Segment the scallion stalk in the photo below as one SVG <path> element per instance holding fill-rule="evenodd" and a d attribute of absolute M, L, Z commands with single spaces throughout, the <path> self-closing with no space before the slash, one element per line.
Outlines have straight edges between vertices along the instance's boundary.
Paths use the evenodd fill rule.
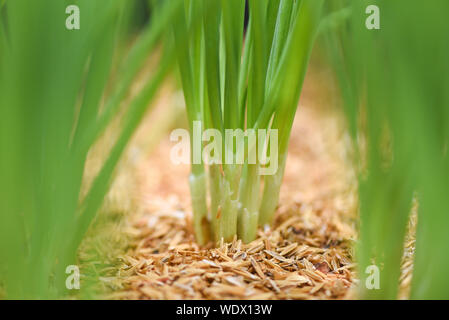
<path fill-rule="evenodd" d="M 244 24 L 245 0 L 199 0 L 194 2 L 203 7 L 201 28 L 186 24 L 177 24 L 175 39 L 181 49 L 186 40 L 192 48 L 199 48 L 194 44 L 203 41 L 200 53 L 196 50 L 177 52 L 189 121 L 200 120 L 203 127 L 217 129 L 222 135 L 224 150 L 220 151 L 219 159 L 226 160 L 231 153 L 232 163 L 210 164 L 208 169 L 210 200 L 209 217 L 214 240 L 231 241 L 236 234 L 247 243 L 256 237 L 258 224 L 271 221 L 278 201 L 280 188 L 286 160 L 288 142 L 311 49 L 320 20 L 320 11 L 324 1 L 308 0 L 299 1 L 283 0 L 249 0 L 249 23 L 244 37 Z M 237 146 L 227 146 L 226 133 L 228 129 L 245 131 L 262 129 L 279 131 L 279 146 L 270 155 L 280 166 L 273 176 L 263 177 L 260 168 L 262 164 L 258 156 L 255 162 L 249 161 L 250 151 L 246 152 L 244 163 L 236 163 Z M 203 244 L 204 239 L 199 228 L 199 220 L 204 221 L 204 206 L 193 205 L 193 210 L 197 240 Z M 204 73 L 200 76 L 192 76 L 192 70 L 199 60 Z M 194 200 L 200 199 L 199 189 L 191 184 L 191 192 L 195 194 Z M 205 100 L 201 105 L 205 108 L 199 108 L 194 96 L 199 96 Z M 255 152 L 257 148 L 249 145 L 249 138 L 245 137 L 246 147 Z M 260 192 L 262 177 L 266 183 L 264 193 Z M 206 88 L 202 95 L 194 88 Z M 204 190 L 202 204 L 208 196 Z M 181 17 L 179 21 L 184 21 L 186 17 Z"/>

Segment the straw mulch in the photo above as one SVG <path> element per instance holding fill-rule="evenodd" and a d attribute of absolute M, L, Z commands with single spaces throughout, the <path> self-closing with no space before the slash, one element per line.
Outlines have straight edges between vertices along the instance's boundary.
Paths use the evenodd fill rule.
<path fill-rule="evenodd" d="M 417 213 L 418 211 L 418 202 L 415 197 L 414 201 L 405 239 L 404 244 L 404 249 L 401 266 L 401 271 L 399 281 L 400 283 L 398 297 L 400 299 L 408 299 L 410 294 L 411 285 L 413 272 L 413 264 L 416 242 Z"/>
<path fill-rule="evenodd" d="M 138 164 L 136 185 L 138 189 L 137 209 L 127 216 L 122 230 L 126 238 L 127 249 L 115 257 L 115 266 L 99 272 L 104 287 L 111 289 L 104 298 L 123 299 L 341 299 L 354 297 L 355 278 L 353 256 L 353 242 L 356 237 L 355 227 L 356 215 L 356 179 L 349 160 L 350 156 L 347 133 L 342 129 L 341 117 L 334 106 L 336 102 L 329 99 L 331 88 L 316 87 L 315 83 L 325 83 L 329 75 L 324 72 L 313 72 L 306 83 L 298 115 L 294 125 L 280 203 L 273 226 L 264 230 L 260 229 L 256 240 L 246 245 L 236 239 L 232 242 L 200 247 L 195 242 L 191 223 L 192 219 L 187 178 L 190 168 L 186 165 L 175 166 L 169 162 L 170 149 L 174 143 L 164 139 L 153 153 Z"/>
<path fill-rule="evenodd" d="M 108 296 L 108 298 L 147 299 L 307 299 L 312 298 L 335 299 L 348 297 L 354 276 L 350 240 L 341 237 L 338 231 L 339 226 L 329 221 L 325 225 L 322 218 L 317 218 L 312 208 L 298 206 L 291 208 L 283 208 L 277 217 L 274 228 L 269 230 L 260 231 L 258 239 L 246 245 L 236 239 L 231 243 L 220 243 L 218 247 L 199 248 L 195 242 L 190 229 L 182 212 L 160 213 L 148 220 L 143 219 L 134 225 L 134 238 L 133 247 L 127 254 L 120 257 L 123 263 L 117 275 L 116 284 L 123 289 Z"/>

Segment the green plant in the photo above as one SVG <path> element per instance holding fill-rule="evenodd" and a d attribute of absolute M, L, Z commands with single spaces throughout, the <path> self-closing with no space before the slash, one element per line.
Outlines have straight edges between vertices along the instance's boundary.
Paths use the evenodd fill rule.
<path fill-rule="evenodd" d="M 360 169 L 359 189 L 360 195 L 360 241 L 358 247 L 358 258 L 362 297 L 396 299 L 406 228 L 414 194 L 418 203 L 418 221 L 411 297 L 419 299 L 427 298 L 448 299 L 449 278 L 446 271 L 449 267 L 449 255 L 447 251 L 449 236 L 445 229 L 449 223 L 449 202 L 446 194 L 449 189 L 449 164 L 447 150 L 449 139 L 449 96 L 448 92 L 449 70 L 449 45 L 447 38 L 446 16 L 449 9 L 448 1 L 433 1 L 431 6 L 423 6 L 421 1 L 378 1 L 374 3 L 380 8 L 380 30 L 368 30 L 365 26 L 366 15 L 365 10 L 374 1 L 334 1 L 330 3 L 331 9 L 349 7 L 352 16 L 326 35 L 331 60 L 336 68 L 337 79 L 341 86 L 349 126 L 359 155 L 357 162 Z M 367 276 L 364 269 L 373 263 L 381 269 L 379 290 L 366 290 L 365 283 Z"/>
<path fill-rule="evenodd" d="M 78 246 L 101 205 L 113 176 L 114 169 L 122 153 L 174 59 L 173 50 L 168 50 L 142 89 L 124 110 L 121 104 L 129 93 L 129 88 L 151 52 L 155 51 L 169 22 L 180 7 L 180 1 L 158 2 L 153 9 L 157 11 L 134 44 L 124 60 L 114 56 L 121 41 L 122 17 L 131 2 L 118 0 L 108 1 L 80 0 L 76 2 L 81 12 L 81 30 L 67 30 L 65 10 L 71 1 L 40 0 L 36 1 L 15 0 L 2 2 L 0 28 L 0 171 L 0 274 L 8 298 L 41 298 L 58 297 L 65 293 L 66 266 L 75 264 Z M 123 110 L 119 133 L 116 141 L 84 198 L 80 199 L 85 162 L 88 152 L 117 114 Z"/>
<path fill-rule="evenodd" d="M 249 22 L 245 33 L 244 28 L 245 1 L 237 0 L 185 1 L 185 9 L 176 19 L 178 23 L 174 27 L 175 41 L 177 45 L 178 61 L 190 125 L 192 166 L 190 181 L 195 233 L 198 241 L 203 244 L 210 239 L 230 241 L 236 234 L 246 242 L 255 238 L 258 225 L 265 225 L 271 221 L 277 204 L 286 158 L 289 136 L 316 31 L 319 24 L 322 1 L 312 0 L 295 1 L 287 0 L 249 0 Z M 227 130 L 269 129 L 278 133 L 279 144 L 271 156 L 271 161 L 277 160 L 280 166 L 275 174 L 264 176 L 264 191 L 260 195 L 261 179 L 259 172 L 261 158 L 254 163 L 248 160 L 249 151 L 245 154 L 244 165 L 234 161 L 224 161 L 228 151 L 236 161 L 238 151 L 236 145 L 223 143 L 224 151 L 217 147 L 212 157 L 220 160 L 205 167 L 203 163 L 195 163 L 194 157 L 204 151 L 201 138 L 193 134 L 194 122 L 201 123 L 201 129 L 217 129 L 225 138 Z M 209 184 L 210 207 L 207 203 L 207 180 Z M 273 143 L 269 138 L 264 143 Z M 200 145 L 198 149 L 193 148 L 195 144 Z M 256 146 L 250 145 L 249 150 Z"/>

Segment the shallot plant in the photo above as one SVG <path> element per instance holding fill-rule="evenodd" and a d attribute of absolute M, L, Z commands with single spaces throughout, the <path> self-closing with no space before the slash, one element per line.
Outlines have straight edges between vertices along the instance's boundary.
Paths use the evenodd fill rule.
<path fill-rule="evenodd" d="M 244 241 L 249 242 L 255 238 L 258 226 L 264 226 L 272 221 L 277 204 L 287 156 L 288 142 L 312 48 L 320 21 L 323 0 L 199 0 L 187 0 L 173 27 L 176 49 L 191 133 L 191 174 L 189 178 L 194 219 L 194 228 L 198 242 L 203 244 L 210 240 L 232 240 L 236 235 Z M 210 149 L 203 144 L 203 134 L 197 135 L 194 127 L 200 123 L 201 133 L 213 128 L 218 131 L 223 141 L 214 141 L 219 147 Z M 243 132 L 246 148 L 243 161 L 238 162 L 240 151 L 238 143 L 230 143 L 225 137 L 233 139 Z M 270 132 L 255 143 L 249 138 L 251 129 L 257 134 L 260 129 Z M 277 169 L 272 174 L 261 175 L 261 171 L 275 161 Z M 264 147 L 267 152 L 257 152 L 258 157 L 252 157 L 253 151 Z M 245 23 L 245 10 L 249 13 L 248 23 Z M 201 157 L 200 162 L 194 160 Z"/>

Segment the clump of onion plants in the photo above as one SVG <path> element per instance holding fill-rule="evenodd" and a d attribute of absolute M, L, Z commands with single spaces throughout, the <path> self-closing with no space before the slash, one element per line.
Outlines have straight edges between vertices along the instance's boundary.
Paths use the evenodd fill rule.
<path fill-rule="evenodd" d="M 286 159 L 288 142 L 312 47 L 320 19 L 320 14 L 323 1 L 317 0 L 249 0 L 247 9 L 243 0 L 195 0 L 185 2 L 185 10 L 180 13 L 173 28 L 182 83 L 191 133 L 191 174 L 189 178 L 196 236 L 200 244 L 211 240 L 231 240 L 236 235 L 247 243 L 255 238 L 258 226 L 271 223 L 277 205 Z M 203 144 L 203 130 L 213 129 L 219 132 L 214 141 L 215 147 Z M 245 142 L 243 163 L 238 161 L 241 146 L 225 138 L 234 137 L 243 132 Z M 260 129 L 269 132 L 255 143 L 251 138 L 250 130 L 258 134 Z M 275 162 L 276 171 L 262 176 L 261 171 Z M 249 22 L 245 25 L 245 10 L 249 11 Z M 258 150 L 257 157 L 253 157 L 255 149 L 259 149 L 265 147 L 265 153 Z M 201 130 L 199 136 L 194 129 L 199 123 Z M 198 157 L 210 160 L 197 162 Z"/>

